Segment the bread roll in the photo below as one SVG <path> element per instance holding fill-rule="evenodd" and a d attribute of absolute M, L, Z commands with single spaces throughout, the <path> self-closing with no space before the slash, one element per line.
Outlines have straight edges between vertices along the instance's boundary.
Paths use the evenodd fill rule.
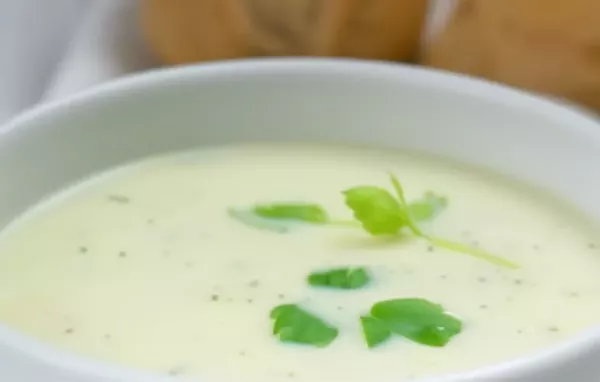
<path fill-rule="evenodd" d="M 257 56 L 340 56 L 392 60 L 408 60 L 414 58 L 419 44 L 421 31 L 427 9 L 428 0 L 141 0 L 141 23 L 145 37 L 150 47 L 166 64 L 179 64 L 209 60 Z"/>
<path fill-rule="evenodd" d="M 446 28 L 426 47 L 421 62 L 431 66 L 478 76 L 539 92 L 568 99 L 600 111 L 600 0 L 458 0 L 458 5 Z"/>

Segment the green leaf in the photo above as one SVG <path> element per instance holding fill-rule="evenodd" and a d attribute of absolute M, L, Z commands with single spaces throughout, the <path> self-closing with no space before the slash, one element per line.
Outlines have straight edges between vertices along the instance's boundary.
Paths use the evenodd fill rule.
<path fill-rule="evenodd" d="M 326 223 L 329 219 L 327 212 L 320 206 L 316 204 L 304 203 L 275 203 L 277 204 L 262 205 L 258 205 L 253 208 L 253 212 L 259 216 L 265 218 L 274 219 L 293 220 L 311 223 Z"/>
<path fill-rule="evenodd" d="M 414 298 L 398 299 L 382 301 L 375 304 L 371 310 L 371 316 L 383 322 L 391 332 L 421 344 L 436 347 L 443 347 L 456 335 L 462 331 L 462 322 L 457 318 L 446 313 L 441 305 L 433 303 L 424 299 Z"/>
<path fill-rule="evenodd" d="M 393 187 L 396 192 L 399 202 L 400 207 L 402 210 L 406 218 L 406 223 L 409 228 L 415 236 L 424 237 L 424 233 L 420 230 L 416 224 L 412 219 L 409 212 L 409 208 L 406 200 L 403 188 L 397 177 L 393 174 L 390 174 L 390 178 Z"/>
<path fill-rule="evenodd" d="M 313 286 L 334 288 L 341 289 L 359 289 L 366 285 L 371 281 L 368 272 L 363 268 L 338 268 L 320 272 L 311 273 L 308 277 L 308 283 Z"/>
<path fill-rule="evenodd" d="M 372 348 L 377 346 L 388 340 L 392 334 L 385 322 L 373 317 L 367 316 L 363 316 L 360 318 L 364 337 L 368 347 Z"/>
<path fill-rule="evenodd" d="M 354 216 L 362 225 L 365 230 L 373 235 L 382 235 L 397 234 L 401 228 L 407 225 L 407 216 L 401 206 L 389 191 L 379 187 L 369 186 L 360 186 L 344 191 L 346 205 L 354 212 Z"/>
<path fill-rule="evenodd" d="M 417 221 L 424 221 L 433 219 L 436 216 L 448 205 L 447 198 L 443 197 L 437 195 L 432 192 L 426 192 L 422 199 L 412 202 L 408 205 L 409 213 L 412 218 Z"/>
<path fill-rule="evenodd" d="M 309 345 L 317 347 L 325 347 L 335 340 L 338 335 L 338 329 L 328 324 L 319 318 L 312 314 L 303 310 L 299 306 L 291 304 L 286 304 L 275 307 L 271 312 L 271 318 L 274 320 L 273 333 L 281 342 L 285 342 Z"/>
<path fill-rule="evenodd" d="M 279 233 L 286 233 L 290 230 L 290 226 L 286 222 L 271 220 L 259 217 L 253 212 L 249 210 L 245 209 L 240 209 L 232 208 L 228 210 L 229 216 L 248 226 L 263 230 L 266 230 Z"/>

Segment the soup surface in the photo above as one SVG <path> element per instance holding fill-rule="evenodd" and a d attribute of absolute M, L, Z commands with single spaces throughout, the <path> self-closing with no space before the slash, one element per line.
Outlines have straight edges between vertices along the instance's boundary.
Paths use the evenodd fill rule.
<path fill-rule="evenodd" d="M 530 190 L 479 171 L 409 154 L 363 148 L 309 145 L 242 145 L 202 150 L 147 160 L 94 177 L 43 202 L 6 229 L 0 239 L 0 319 L 7 325 L 68 350 L 110 362 L 166 374 L 199 377 L 207 381 L 324 381 L 409 380 L 419 377 L 474 368 L 509 359 L 557 342 L 600 321 L 600 255 L 595 245 L 596 231 L 583 218 Z M 435 246 L 410 234 L 395 240 L 372 237 L 358 226 L 297 224 L 284 234 L 247 225 L 227 213 L 230 209 L 264 203 L 295 201 L 320 203 L 335 218 L 350 220 L 353 213 L 345 206 L 342 191 L 358 185 L 374 185 L 392 190 L 388 177 L 389 170 L 399 176 L 409 200 L 419 199 L 428 189 L 446 197 L 449 205 L 430 221 L 419 224 L 424 231 L 489 251 L 519 264 L 515 271 Z M 426 299 L 439 304 L 462 321 L 462 331 L 442 347 L 427 346 L 396 336 L 371 349 L 366 346 L 359 320 L 376 301 L 409 297 Z M 268 315 L 276 305 L 297 304 L 340 330 L 337 338 L 326 347 L 285 344 L 273 335 L 273 322 Z M 306 280 L 313 271 L 350 266 L 365 267 L 372 281 L 363 288 L 344 290 L 311 287 Z"/>

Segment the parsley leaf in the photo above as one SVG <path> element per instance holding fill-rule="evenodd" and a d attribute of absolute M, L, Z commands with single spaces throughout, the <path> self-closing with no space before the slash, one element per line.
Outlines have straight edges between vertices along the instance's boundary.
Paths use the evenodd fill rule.
<path fill-rule="evenodd" d="M 228 211 L 229 216 L 235 219 L 244 224 L 258 229 L 271 231 L 279 233 L 287 233 L 290 229 L 289 225 L 284 222 L 266 219 L 256 215 L 256 214 L 249 210 L 245 209 L 230 208 Z"/>
<path fill-rule="evenodd" d="M 286 342 L 310 345 L 317 347 L 325 347 L 335 340 L 338 335 L 338 329 L 328 324 L 314 315 L 293 304 L 286 304 L 275 307 L 271 312 L 270 316 L 274 320 L 273 333 L 281 342 Z"/>
<path fill-rule="evenodd" d="M 373 305 L 370 312 L 372 319 L 361 318 L 366 341 L 369 347 L 374 347 L 386 340 L 390 336 L 385 335 L 386 330 L 420 344 L 435 347 L 443 347 L 456 335 L 462 332 L 462 322 L 457 318 L 444 312 L 443 306 L 424 299 L 414 298 L 381 301 Z"/>
<path fill-rule="evenodd" d="M 244 209 L 232 208 L 228 210 L 230 216 L 235 219 L 249 226 L 279 233 L 286 233 L 292 228 L 294 223 L 303 222 L 307 223 L 320 224 L 328 222 L 329 218 L 327 212 L 320 206 L 316 204 L 304 203 L 278 203 L 266 205 L 258 205 L 249 209 Z"/>
<path fill-rule="evenodd" d="M 344 191 L 346 205 L 354 212 L 354 217 L 360 222 L 365 230 L 373 235 L 382 235 L 397 234 L 400 229 L 407 225 L 407 216 L 399 203 L 390 192 L 380 187 L 368 186 L 360 186 Z"/>
<path fill-rule="evenodd" d="M 386 323 L 376 318 L 368 316 L 362 316 L 360 319 L 363 330 L 363 334 L 366 342 L 369 348 L 375 347 L 391 338 L 392 333 L 387 326 Z"/>
<path fill-rule="evenodd" d="M 416 224 L 411 218 L 408 205 L 406 201 L 405 194 L 400 182 L 394 174 L 390 174 L 390 179 L 393 187 L 396 192 L 399 201 L 403 212 L 406 217 L 407 225 L 412 232 L 417 236 L 421 237 L 425 237 L 424 233 L 420 230 Z"/>
<path fill-rule="evenodd" d="M 358 289 L 366 285 L 371 281 L 368 272 L 363 268 L 339 268 L 337 269 L 333 269 L 321 272 L 315 272 L 310 274 L 307 280 L 310 285 L 320 287 L 325 287 L 341 289 Z"/>
<path fill-rule="evenodd" d="M 306 203 L 276 203 L 278 204 L 258 205 L 253 208 L 253 212 L 260 217 L 273 219 L 296 220 L 311 223 L 326 223 L 329 219 L 327 212 L 320 206 L 316 204 Z"/>
<path fill-rule="evenodd" d="M 412 202 L 408 205 L 409 213 L 412 218 L 417 221 L 424 221 L 433 219 L 436 216 L 448 205 L 447 198 L 443 197 L 437 195 L 432 192 L 426 192 L 422 199 Z"/>

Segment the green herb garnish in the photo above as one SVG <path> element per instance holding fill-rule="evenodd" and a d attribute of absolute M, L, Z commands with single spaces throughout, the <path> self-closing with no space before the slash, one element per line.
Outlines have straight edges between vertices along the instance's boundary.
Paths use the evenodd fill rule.
<path fill-rule="evenodd" d="M 378 319 L 370 316 L 362 316 L 360 319 L 363 330 L 363 334 L 366 342 L 369 348 L 372 348 L 386 341 L 391 337 L 392 333 L 386 324 Z"/>
<path fill-rule="evenodd" d="M 271 312 L 270 316 L 274 320 L 273 333 L 280 341 L 300 344 L 311 345 L 317 347 L 325 347 L 335 340 L 338 335 L 338 329 L 328 324 L 319 318 L 296 305 L 290 304 L 276 306 Z"/>
<path fill-rule="evenodd" d="M 390 192 L 382 188 L 373 186 L 360 186 L 342 192 L 345 196 L 347 206 L 353 210 L 355 219 L 359 221 L 364 229 L 372 235 L 384 235 L 395 234 L 402 228 L 408 225 L 408 217 L 398 201 L 394 198 Z"/>
<path fill-rule="evenodd" d="M 253 208 L 253 212 L 257 215 L 264 218 L 273 219 L 293 220 L 311 223 L 326 223 L 329 219 L 327 212 L 320 206 L 316 204 L 304 203 L 277 203 L 279 204 L 258 205 Z"/>
<path fill-rule="evenodd" d="M 374 347 L 389 339 L 392 334 L 399 335 L 417 343 L 434 347 L 443 347 L 456 335 L 462 331 L 462 322 L 454 316 L 447 314 L 442 306 L 423 299 L 415 298 L 395 299 L 378 302 L 371 307 L 370 316 L 360 317 L 366 342 L 369 347 Z"/>
<path fill-rule="evenodd" d="M 374 186 L 359 186 L 343 191 L 346 205 L 352 210 L 355 220 L 349 221 L 331 219 L 325 209 L 318 204 L 301 202 L 291 203 L 275 203 L 254 206 L 250 209 L 229 209 L 230 216 L 250 226 L 280 233 L 286 233 L 292 228 L 294 223 L 304 223 L 350 227 L 361 227 L 371 235 L 401 235 L 403 230 L 408 230 L 414 235 L 424 239 L 437 246 L 511 269 L 517 269 L 518 265 L 506 259 L 497 256 L 480 249 L 471 247 L 464 244 L 425 234 L 417 225 L 417 221 L 429 220 L 436 216 L 447 204 L 446 199 L 428 191 L 422 199 L 408 204 L 401 184 L 395 175 L 390 174 L 390 179 L 396 195 L 383 188 Z"/>
<path fill-rule="evenodd" d="M 250 210 L 244 209 L 232 208 L 228 210 L 229 216 L 251 227 L 258 228 L 256 229 L 266 230 L 279 233 L 285 233 L 290 230 L 290 226 L 284 222 L 262 218 Z"/>
<path fill-rule="evenodd" d="M 354 212 L 354 218 L 361 222 L 364 229 L 372 235 L 396 235 L 401 234 L 401 229 L 406 228 L 416 236 L 427 239 L 430 243 L 446 249 L 464 254 L 508 268 L 514 269 L 519 267 L 510 261 L 478 249 L 459 243 L 444 239 L 428 236 L 418 227 L 412 215 L 410 206 L 406 201 L 404 191 L 397 177 L 391 174 L 390 179 L 396 194 L 396 198 L 388 191 L 380 187 L 368 186 L 360 186 L 344 191 L 347 206 Z"/>
<path fill-rule="evenodd" d="M 363 268 L 339 268 L 337 269 L 333 269 L 321 272 L 315 272 L 310 274 L 307 280 L 310 285 L 320 287 L 324 287 L 342 289 L 359 289 L 366 285 L 371 281 L 368 272 Z"/>
<path fill-rule="evenodd" d="M 405 215 L 407 218 L 407 224 L 410 230 L 416 235 L 422 237 L 426 237 L 423 233 L 412 219 L 409 212 L 409 208 L 406 200 L 403 188 L 401 184 L 395 175 L 390 174 L 390 179 L 393 187 L 396 192 L 398 199 L 399 200 Z"/>
<path fill-rule="evenodd" d="M 426 192 L 422 199 L 412 202 L 408 205 L 409 211 L 411 218 L 417 221 L 423 221 L 430 220 L 437 216 L 447 205 L 447 198 L 443 197 L 437 195 L 432 192 Z"/>

